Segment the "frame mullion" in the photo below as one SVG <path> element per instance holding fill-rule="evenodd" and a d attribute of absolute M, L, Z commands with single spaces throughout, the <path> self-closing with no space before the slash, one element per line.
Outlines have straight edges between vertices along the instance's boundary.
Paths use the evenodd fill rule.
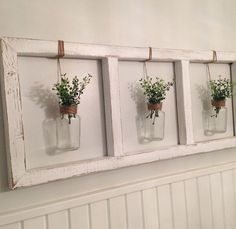
<path fill-rule="evenodd" d="M 234 91 L 232 98 L 233 113 L 233 117 L 234 131 L 234 137 L 236 134 L 236 94 L 234 89 L 233 93 Z M 231 64 L 231 78 L 234 83 L 236 82 L 236 62 L 235 62 Z"/>
<path fill-rule="evenodd" d="M 191 94 L 190 84 L 189 69 L 189 61 L 185 60 L 183 60 L 175 62 L 175 67 L 176 85 L 177 105 L 178 119 L 179 141 L 180 145 L 187 145 L 192 144 L 194 143 L 193 130 L 192 115 Z"/>
<path fill-rule="evenodd" d="M 118 66 L 118 57 L 107 57 L 102 60 L 103 81 L 104 87 L 105 114 L 106 120 L 107 145 L 108 156 L 119 156 L 123 155 L 122 136 L 121 122 L 120 105 L 119 85 Z"/>

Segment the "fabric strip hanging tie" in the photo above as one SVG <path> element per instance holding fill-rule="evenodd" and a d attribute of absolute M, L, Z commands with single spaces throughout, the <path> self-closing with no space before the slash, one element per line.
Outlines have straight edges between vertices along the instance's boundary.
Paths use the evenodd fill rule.
<path fill-rule="evenodd" d="M 57 60 L 58 68 L 58 82 L 62 81 L 61 80 L 62 72 L 61 74 L 61 69 L 60 58 L 63 58 L 65 54 L 64 49 L 64 41 L 62 40 L 58 40 L 58 55 L 56 56 Z"/>
<path fill-rule="evenodd" d="M 147 71 L 147 67 L 146 63 L 149 61 L 152 61 L 152 47 L 149 47 L 149 58 L 145 60 L 144 61 L 144 78 L 146 79 L 148 75 Z"/>

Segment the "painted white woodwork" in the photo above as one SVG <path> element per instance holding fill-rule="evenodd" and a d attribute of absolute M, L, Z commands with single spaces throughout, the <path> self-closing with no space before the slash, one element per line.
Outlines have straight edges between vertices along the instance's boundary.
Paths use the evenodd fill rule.
<path fill-rule="evenodd" d="M 158 191 L 157 193 L 159 214 L 160 228 L 163 229 L 172 229 L 173 227 L 173 215 L 171 198 L 170 185 L 165 185 L 158 187 Z"/>
<path fill-rule="evenodd" d="M 121 196 L 115 197 L 110 199 L 109 201 L 110 225 L 111 229 L 121 229 L 119 228 L 126 229 L 127 227 L 127 218 L 126 205 L 126 201 L 124 196 L 122 194 Z"/>
<path fill-rule="evenodd" d="M 118 57 L 108 57 L 102 60 L 102 64 L 104 91 L 105 112 L 106 114 L 107 137 L 107 141 L 108 155 L 111 156 L 122 156 L 123 152 L 122 143 L 122 136 L 121 125 L 120 104 L 119 100 L 120 96 L 119 89 L 117 85 L 119 84 L 118 69 Z"/>
<path fill-rule="evenodd" d="M 144 137 L 144 126 L 146 117 L 148 113 L 147 102 L 143 93 L 144 92 L 140 85 L 139 80 L 145 77 L 145 66 L 143 62 L 119 61 L 119 77 L 120 103 L 122 130 L 123 142 L 123 149 L 125 154 L 132 154 L 144 152 L 160 148 L 178 145 L 178 138 L 176 106 L 175 97 L 175 87 L 172 87 L 167 93 L 166 99 L 163 102 L 163 110 L 165 113 L 165 122 L 164 139 L 160 141 L 150 141 Z M 166 63 L 148 62 L 146 65 L 147 73 L 151 78 L 160 77 L 167 81 L 173 81 L 174 75 L 173 63 Z"/>
<path fill-rule="evenodd" d="M 45 216 L 41 216 L 41 217 L 34 218 L 27 220 L 26 219 L 23 223 L 23 229 L 32 229 L 34 228 L 47 229 L 46 226 L 47 228 L 46 218 Z"/>
<path fill-rule="evenodd" d="M 201 224 L 201 228 L 211 228 L 213 229 L 214 224 L 213 226 L 212 206 L 211 189 L 210 184 L 210 180 L 209 176 L 198 177 L 198 190 L 200 210 Z"/>
<path fill-rule="evenodd" d="M 71 208 L 69 212 L 70 218 L 70 225 L 71 229 L 89 229 L 90 227 L 89 209 L 88 205 L 83 205 L 85 206 L 74 207 L 76 208 Z"/>
<path fill-rule="evenodd" d="M 156 188 L 152 188 L 144 190 L 143 189 L 142 195 L 143 201 L 143 205 L 144 223 L 144 228 L 154 229 L 158 229 L 159 227 L 159 223 L 157 201 L 157 192 Z"/>
<path fill-rule="evenodd" d="M 214 229 L 220 229 L 225 228 L 224 215 L 224 208 L 223 195 L 221 179 L 221 175 L 217 173 L 218 174 L 214 174 L 210 175 L 211 193 L 212 203 L 212 207 L 213 221 Z"/>
<path fill-rule="evenodd" d="M 200 209 L 200 208 L 197 183 L 196 179 L 189 179 L 184 182 L 185 186 L 185 192 L 186 204 L 187 218 L 188 222 L 187 224 L 189 229 L 197 229 L 201 228 Z"/>
<path fill-rule="evenodd" d="M 135 192 L 126 195 L 126 203 L 127 213 L 128 229 L 141 229 L 144 227 L 143 214 L 143 206 L 141 192 Z"/>
<path fill-rule="evenodd" d="M 221 173 L 222 177 L 222 181 L 224 206 L 225 220 L 225 228 L 228 229 L 232 228 L 236 228 L 236 219 L 235 215 L 236 215 L 235 196 L 236 192 L 235 194 L 234 180 L 232 171 L 225 171 Z"/>
<path fill-rule="evenodd" d="M 126 138 L 124 129 L 130 126 L 123 123 L 125 120 L 120 109 L 123 103 L 118 87 L 118 77 L 119 79 L 119 84 L 122 79 L 122 74 L 118 75 L 118 61 L 138 61 L 147 59 L 149 55 L 149 48 L 124 47 L 84 44 L 65 42 L 65 60 L 62 61 L 65 68 L 72 73 L 76 73 L 71 66 L 77 66 L 74 59 L 90 59 L 85 61 L 96 61 L 103 59 L 103 65 L 104 83 L 103 87 L 105 99 L 105 109 L 107 141 L 102 143 L 105 138 L 103 133 L 103 140 L 97 138 L 93 141 L 100 141 L 102 149 L 107 148 L 109 152 L 105 150 L 102 153 L 98 151 L 85 156 L 87 160 L 76 160 L 68 155 L 67 161 L 59 162 L 65 156 L 57 155 L 60 160 L 54 159 L 47 160 L 48 164 L 44 164 L 44 158 L 41 162 L 35 158 L 36 162 L 29 160 L 31 153 L 27 144 L 27 125 L 24 117 L 25 103 L 26 99 L 22 96 L 20 82 L 22 77 L 18 68 L 18 63 L 23 56 L 24 58 L 35 57 L 49 58 L 57 56 L 57 41 L 46 41 L 25 39 L 7 38 L 1 38 L 1 86 L 3 98 L 5 133 L 6 137 L 6 144 L 8 159 L 9 183 L 11 188 L 15 188 L 34 185 L 65 178 L 96 172 L 114 169 L 171 158 L 195 154 L 236 147 L 236 140 L 229 126 L 230 133 L 226 138 L 216 139 L 203 142 L 199 142 L 192 133 L 196 129 L 194 125 L 199 125 L 190 114 L 195 114 L 193 103 L 189 95 L 190 89 L 189 63 L 197 62 L 204 63 L 212 60 L 212 51 L 195 51 L 181 50 L 153 49 L 153 61 L 160 61 L 175 62 L 177 105 L 178 112 L 179 146 L 174 136 L 177 131 L 177 122 L 172 125 L 172 140 L 168 137 L 169 143 L 160 147 L 160 142 L 151 148 L 132 150 L 126 150 L 124 141 Z M 236 53 L 217 52 L 217 59 L 219 63 L 231 63 L 236 61 Z M 162 68 L 162 64 L 156 63 L 148 63 L 150 70 L 153 74 L 157 72 L 156 67 L 160 68 L 160 73 L 168 73 L 165 71 L 172 71 L 168 76 L 174 75 L 173 70 Z M 173 91 L 170 94 L 170 98 L 169 102 L 172 107 L 172 115 L 175 119 L 175 107 Z M 172 65 L 166 62 L 163 66 Z M 97 127 L 101 132 L 105 129 Z M 134 63 L 134 65 L 143 65 L 140 63 Z M 103 108 L 103 103 L 101 103 L 99 108 Z M 168 120 L 172 124 L 174 119 Z M 101 156 L 94 158 L 95 154 Z M 213 67 L 217 69 L 214 71 L 218 71 L 218 67 Z M 130 85 L 123 85 L 127 88 Z M 77 61 L 82 64 L 82 60 Z M 90 68 L 85 72 L 90 72 Z M 85 73 L 82 68 L 81 73 Z M 101 110 L 101 120 L 103 115 Z M 130 135 L 134 136 L 133 131 Z M 170 109 L 169 106 L 164 109 Z M 102 85 L 99 90 L 101 91 Z"/>
<path fill-rule="evenodd" d="M 65 44 L 65 57 L 70 58 L 98 58 L 102 58 L 105 56 L 116 56 L 122 60 L 145 60 L 149 58 L 149 48 L 126 47 L 118 46 L 99 45 L 93 44 L 87 44 L 67 42 Z M 29 39 L 7 38 L 3 38 L 8 40 L 20 56 L 37 56 L 45 57 L 43 56 L 54 57 L 57 53 L 58 49 L 58 45 L 57 41 L 48 41 Z M 152 61 L 175 61 L 184 59 L 185 60 L 189 60 L 193 62 L 208 62 L 212 61 L 213 56 L 212 51 L 203 51 L 181 50 L 176 50 L 153 48 Z M 236 62 L 236 53 L 232 52 L 227 52 L 217 51 L 217 60 L 220 62 L 227 63 Z"/>
<path fill-rule="evenodd" d="M 104 201 L 95 202 L 97 203 L 92 203 L 90 206 L 90 214 L 91 220 L 91 228 L 94 229 L 108 229 L 110 228 L 109 224 L 107 200 L 102 200 Z"/>
<path fill-rule="evenodd" d="M 176 85 L 177 91 L 177 108 L 178 112 L 179 136 L 179 143 L 184 145 L 184 144 L 188 145 L 194 143 L 193 134 L 192 111 L 192 108 L 191 99 L 189 96 L 191 93 L 190 87 L 189 68 L 189 61 L 183 60 L 181 61 L 175 62 Z"/>
<path fill-rule="evenodd" d="M 23 224 L 19 223 L 15 223 L 13 224 L 6 225 L 4 226 L 0 226 L 1 229 L 22 229 L 21 225 Z"/>
<path fill-rule="evenodd" d="M 67 210 L 63 210 L 65 211 L 56 212 L 47 216 L 47 228 L 50 229 L 56 229 L 54 228 L 61 229 L 69 229 L 68 212 Z"/>
<path fill-rule="evenodd" d="M 232 103 L 231 99 L 226 99 L 227 115 L 227 132 L 207 136 L 204 132 L 204 123 L 206 119 L 206 115 L 207 110 L 211 109 L 211 101 L 210 90 L 208 86 L 209 77 L 208 75 L 207 68 L 206 64 L 194 63 L 190 63 L 190 75 L 191 89 L 192 113 L 193 125 L 194 141 L 196 142 L 213 140 L 214 139 L 219 139 L 226 138 L 234 136 L 233 118 L 232 109 Z M 230 79 L 230 66 L 227 64 L 209 64 L 211 75 L 211 79 L 217 79 L 220 74 L 222 77 Z"/>
<path fill-rule="evenodd" d="M 6 146 L 7 155 L 9 184 L 12 188 L 16 182 L 24 175 L 25 171 L 25 157 L 24 136 L 22 119 L 21 94 L 20 96 L 19 79 L 17 65 L 17 54 L 10 44 L 5 40 L 1 40 L 1 59 L 0 63 L 1 75 L 1 81 L 2 100 L 4 121 L 4 125 Z"/>
<path fill-rule="evenodd" d="M 185 198 L 185 191 L 184 182 L 176 182 L 178 183 L 174 183 L 171 185 L 172 203 L 173 212 L 174 222 L 174 228 L 177 229 L 186 229 L 188 228 L 187 219 L 186 203 Z"/>
<path fill-rule="evenodd" d="M 235 136 L 236 124 L 236 120 L 235 122 L 236 118 L 236 92 L 235 94 L 236 90 L 234 86 L 232 99 L 233 111 L 233 122 L 234 130 L 234 134 Z M 236 82 L 236 63 L 232 63 L 231 66 L 230 70 L 231 76 L 232 81 L 235 82 Z"/>
<path fill-rule="evenodd" d="M 235 229 L 235 209 L 236 205 L 235 198 L 235 186 L 236 162 L 233 162 L 189 171 L 167 176 L 154 178 L 142 181 L 101 190 L 84 195 L 80 195 L 67 198 L 33 207 L 20 209 L 19 211 L 10 211 L 0 215 L 0 229 L 21 229 L 30 228 L 37 229 L 66 228 L 100 229 L 137 228 L 146 229 L 159 228 L 157 229 L 175 228 L 204 229 L 218 228 L 225 229 Z"/>

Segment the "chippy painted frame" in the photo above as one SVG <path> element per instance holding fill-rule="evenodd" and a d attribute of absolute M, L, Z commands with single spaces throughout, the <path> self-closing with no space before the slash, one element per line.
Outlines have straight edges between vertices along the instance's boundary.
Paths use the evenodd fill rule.
<path fill-rule="evenodd" d="M 43 57 L 49 58 L 57 56 L 58 48 L 58 42 L 27 39 L 23 39 L 3 37 L 0 41 L 1 47 L 0 65 L 1 75 L 1 87 L 3 102 L 4 121 L 9 178 L 9 185 L 12 189 L 44 183 L 51 181 L 89 173 L 108 170 L 166 159 L 223 149 L 236 147 L 236 141 L 235 137 L 198 143 L 194 142 L 193 134 L 192 115 L 190 91 L 189 62 L 208 62 L 212 61 L 212 51 L 200 51 L 178 50 L 152 48 L 152 61 L 167 61 L 175 63 L 178 121 L 179 145 L 165 148 L 143 153 L 139 152 L 132 154 L 123 154 L 122 133 L 120 107 L 118 65 L 118 60 L 143 61 L 149 58 L 149 48 L 125 47 L 65 42 L 65 58 L 76 58 L 101 59 L 103 75 L 106 124 L 108 156 L 101 158 L 75 162 L 62 165 L 26 170 L 26 164 L 21 99 L 19 79 L 17 59 L 18 56 Z M 224 52 L 217 52 L 217 61 L 220 63 L 231 63 L 231 76 L 236 81 L 236 53 Z M 233 98 L 233 112 L 235 121 L 236 107 L 236 98 Z"/>

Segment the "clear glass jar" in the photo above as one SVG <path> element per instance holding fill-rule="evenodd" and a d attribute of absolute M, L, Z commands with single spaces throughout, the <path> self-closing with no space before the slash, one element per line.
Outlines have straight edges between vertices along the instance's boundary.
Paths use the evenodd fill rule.
<path fill-rule="evenodd" d="M 58 117 L 56 121 L 57 139 L 57 149 L 60 151 L 68 151 L 77 150 L 80 146 L 80 125 L 81 127 L 80 119 L 79 115 L 75 114 L 77 113 L 77 106 L 76 108 L 66 107 L 60 107 L 61 117 Z"/>
<path fill-rule="evenodd" d="M 215 119 L 215 128 L 214 132 L 217 133 L 222 133 L 226 132 L 227 128 L 227 108 L 225 106 L 226 101 L 222 99 L 223 100 L 212 100 L 212 107 L 214 115 L 213 116 Z"/>
<path fill-rule="evenodd" d="M 218 110 L 219 111 L 215 113 L 215 131 L 213 132 L 218 133 L 223 133 L 227 131 L 227 109 L 226 107 L 222 107 Z"/>
<path fill-rule="evenodd" d="M 215 111 L 212 109 L 208 110 L 204 110 L 202 113 L 203 123 L 204 134 L 207 136 L 210 136 L 214 134 L 215 130 L 215 124 L 216 126 L 215 119 Z"/>
<path fill-rule="evenodd" d="M 212 135 L 216 133 L 223 133 L 227 131 L 227 107 L 225 107 L 225 100 L 212 100 L 212 107 L 210 110 L 204 111 L 203 112 L 203 120 L 204 132 L 206 136 Z"/>
<path fill-rule="evenodd" d="M 152 141 L 161 140 L 165 139 L 164 138 L 165 120 L 165 114 L 162 110 L 161 112 L 162 104 L 148 104 L 149 113 L 148 114 L 145 120 L 145 138 Z"/>

